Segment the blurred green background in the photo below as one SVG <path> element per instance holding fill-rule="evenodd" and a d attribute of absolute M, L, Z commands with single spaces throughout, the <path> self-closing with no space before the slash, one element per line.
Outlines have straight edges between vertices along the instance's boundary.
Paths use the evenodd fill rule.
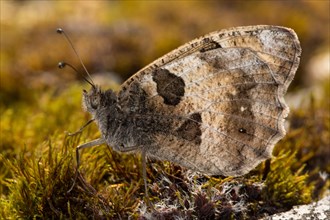
<path fill-rule="evenodd" d="M 82 79 L 70 70 L 58 70 L 56 65 L 58 61 L 64 60 L 80 67 L 72 50 L 63 38 L 55 33 L 56 27 L 62 27 L 67 31 L 74 43 L 88 70 L 92 73 L 114 72 L 124 80 L 149 63 L 180 45 L 195 38 L 213 31 L 236 26 L 264 24 L 288 26 L 296 31 L 302 44 L 303 52 L 300 67 L 292 86 L 306 87 L 328 74 L 329 68 L 329 1 L 177 1 L 83 1 L 1 1 L 1 104 L 7 106 L 16 101 L 29 98 L 26 89 L 45 88 L 55 88 L 66 86 L 74 79 Z"/>
<path fill-rule="evenodd" d="M 290 27 L 296 31 L 303 50 L 299 69 L 289 91 L 286 103 L 294 109 L 300 109 L 291 120 L 291 126 L 306 129 L 288 136 L 288 143 L 296 143 L 298 150 L 298 167 L 306 162 L 311 170 L 330 172 L 329 127 L 329 121 L 323 123 L 324 119 L 329 120 L 330 104 L 329 83 L 329 26 L 330 2 L 325 0 L 297 1 L 124 1 L 14 1 L 0 0 L 1 17 L 0 26 L 1 37 L 0 60 L 0 112 L 1 116 L 0 139 L 0 192 L 4 207 L 0 213 L 7 216 L 15 210 L 19 213 L 12 216 L 26 217 L 28 212 L 34 213 L 46 213 L 32 210 L 37 205 L 16 204 L 15 201 L 25 201 L 29 198 L 38 198 L 47 193 L 43 191 L 38 197 L 33 194 L 24 197 L 14 188 L 35 172 L 37 166 L 50 173 L 53 165 L 48 163 L 54 159 L 50 152 L 60 152 L 65 144 L 64 131 L 77 131 L 90 117 L 81 110 L 81 89 L 88 89 L 80 76 L 68 68 L 61 70 L 57 68 L 57 63 L 62 60 L 71 63 L 83 72 L 78 60 L 64 38 L 56 33 L 56 28 L 61 27 L 69 34 L 78 52 L 95 81 L 108 87 L 115 87 L 149 63 L 188 41 L 213 31 L 237 26 L 266 24 Z M 84 157 L 84 164 L 93 164 L 85 167 L 85 175 L 94 187 L 102 189 L 107 183 L 101 181 L 102 178 L 108 180 L 114 178 L 111 173 L 104 177 L 105 168 L 94 164 L 95 157 L 100 158 L 105 148 L 101 148 L 100 153 Z M 81 140 L 70 144 L 70 148 L 98 136 L 95 126 Z M 125 178 L 128 183 L 141 180 L 135 166 L 131 165 L 136 174 L 127 173 Z M 53 184 L 57 190 L 48 190 L 58 197 L 58 187 L 71 180 L 72 172 L 65 181 Z M 118 164 L 129 167 L 125 156 L 120 156 Z M 314 158 L 308 150 L 315 145 L 318 152 Z M 316 100 L 323 100 L 321 105 L 309 105 Z M 301 140 L 296 140 L 299 132 L 305 135 Z M 315 194 L 314 199 L 320 194 L 323 184 Z M 131 203 L 133 211 L 137 203 L 134 199 Z M 118 202 L 126 202 L 120 194 Z M 50 177 L 49 185 L 56 181 Z M 66 154 L 62 152 L 58 157 L 63 158 Z M 63 186 L 63 192 L 71 186 Z M 316 137 L 320 138 L 319 142 L 315 141 Z M 50 214 L 54 211 L 50 206 Z M 43 161 L 49 154 L 48 160 Z M 72 161 L 68 167 L 72 168 Z"/>

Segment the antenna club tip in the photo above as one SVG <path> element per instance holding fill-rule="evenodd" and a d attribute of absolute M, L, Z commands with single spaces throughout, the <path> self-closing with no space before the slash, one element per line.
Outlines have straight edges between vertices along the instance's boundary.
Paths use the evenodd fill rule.
<path fill-rule="evenodd" d="M 58 34 L 62 34 L 64 32 L 62 28 L 57 28 L 56 31 Z"/>
<path fill-rule="evenodd" d="M 59 62 L 58 64 L 58 68 L 63 69 L 66 65 L 66 63 L 64 62 Z"/>

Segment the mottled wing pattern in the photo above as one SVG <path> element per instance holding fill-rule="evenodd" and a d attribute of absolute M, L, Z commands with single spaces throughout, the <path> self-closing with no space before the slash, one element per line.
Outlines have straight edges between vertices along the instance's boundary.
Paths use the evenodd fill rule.
<path fill-rule="evenodd" d="M 162 57 L 140 71 L 124 83 L 119 94 L 119 99 L 138 86 L 146 97 L 143 101 L 137 101 L 136 107 L 147 106 L 147 110 L 138 115 L 155 126 L 158 122 L 158 127 L 140 139 L 147 138 L 151 140 L 149 146 L 143 146 L 148 155 L 159 159 L 172 161 L 190 169 L 209 174 L 238 176 L 247 173 L 261 162 L 271 156 L 273 147 L 285 134 L 284 121 L 289 111 L 283 97 L 294 76 L 299 64 L 301 49 L 297 36 L 291 29 L 274 26 L 252 26 L 229 29 L 211 33 L 188 43 Z M 131 99 L 135 98 L 132 92 Z"/>

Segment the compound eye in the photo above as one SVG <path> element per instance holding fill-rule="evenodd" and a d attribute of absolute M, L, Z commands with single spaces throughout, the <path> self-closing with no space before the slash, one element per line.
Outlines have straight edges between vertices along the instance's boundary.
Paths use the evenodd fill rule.
<path fill-rule="evenodd" d="M 91 106 L 93 109 L 97 109 L 97 108 L 99 104 L 99 97 L 95 96 L 92 96 L 90 100 Z"/>

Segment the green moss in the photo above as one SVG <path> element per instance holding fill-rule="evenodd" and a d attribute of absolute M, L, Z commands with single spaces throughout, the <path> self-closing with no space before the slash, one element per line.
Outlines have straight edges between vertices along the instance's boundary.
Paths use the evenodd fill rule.
<path fill-rule="evenodd" d="M 75 170 L 72 162 L 74 158 L 71 153 L 72 151 L 68 150 L 68 146 L 77 145 L 79 139 L 73 139 L 59 135 L 57 141 L 50 141 L 40 146 L 44 149 L 39 156 L 32 155 L 26 160 L 26 153 L 21 153 L 19 158 L 11 161 L 5 159 L 5 164 L 11 171 L 15 178 L 11 180 L 7 180 L 7 185 L 9 188 L 9 194 L 6 202 L 4 199 L 4 204 L 7 208 L 5 211 L 7 215 L 15 219 L 17 218 L 32 219 L 36 218 L 47 219 L 54 219 L 83 218 L 88 219 L 100 216 L 111 216 L 112 213 L 107 210 L 111 208 L 103 201 L 102 196 L 98 195 L 94 189 L 87 183 L 83 186 L 80 181 L 71 193 L 67 192 L 73 182 L 73 178 L 75 174 Z M 63 142 L 59 141 L 61 138 Z"/>
<path fill-rule="evenodd" d="M 297 161 L 296 154 L 288 152 L 281 151 L 279 155 L 272 161 L 271 166 L 271 171 L 268 173 L 267 178 L 264 183 L 263 194 L 262 196 L 265 202 L 273 205 L 279 208 L 286 208 L 294 206 L 292 205 L 297 205 L 310 203 L 312 199 L 313 185 L 308 185 L 307 182 L 308 178 L 308 174 L 303 174 L 304 165 L 299 170 L 293 171 L 293 166 Z"/>
<path fill-rule="evenodd" d="M 329 186 L 329 180 L 320 178 L 319 172 L 328 172 L 329 164 L 326 160 L 328 154 L 329 118 L 324 100 L 310 102 L 310 111 L 291 111 L 291 127 L 285 139 L 276 146 L 268 174 L 264 163 L 244 177 L 236 178 L 209 177 L 192 173 L 170 162 L 149 161 L 147 167 L 149 198 L 157 208 L 157 212 L 147 209 L 144 204 L 144 191 L 141 173 L 141 163 L 139 155 L 118 154 L 109 147 L 103 146 L 83 150 L 82 157 L 81 173 L 72 192 L 67 192 L 72 185 L 75 174 L 75 146 L 98 137 L 99 133 L 94 125 L 87 127 L 84 132 L 74 136 L 67 136 L 65 131 L 73 131 L 82 126 L 84 121 L 88 121 L 88 115 L 83 113 L 80 106 L 81 86 L 75 86 L 57 93 L 52 92 L 44 93 L 38 102 L 38 109 L 32 105 L 22 108 L 12 108 L 2 109 L 2 125 L 1 155 L 0 160 L 2 173 L 1 178 L 1 214 L 7 218 L 79 218 L 83 219 L 96 218 L 123 218 L 145 216 L 172 218 L 180 216 L 200 217 L 211 219 L 216 216 L 226 219 L 240 219 L 255 218 L 287 209 L 294 205 L 305 204 L 322 196 Z M 328 91 L 326 85 L 323 90 Z"/>

